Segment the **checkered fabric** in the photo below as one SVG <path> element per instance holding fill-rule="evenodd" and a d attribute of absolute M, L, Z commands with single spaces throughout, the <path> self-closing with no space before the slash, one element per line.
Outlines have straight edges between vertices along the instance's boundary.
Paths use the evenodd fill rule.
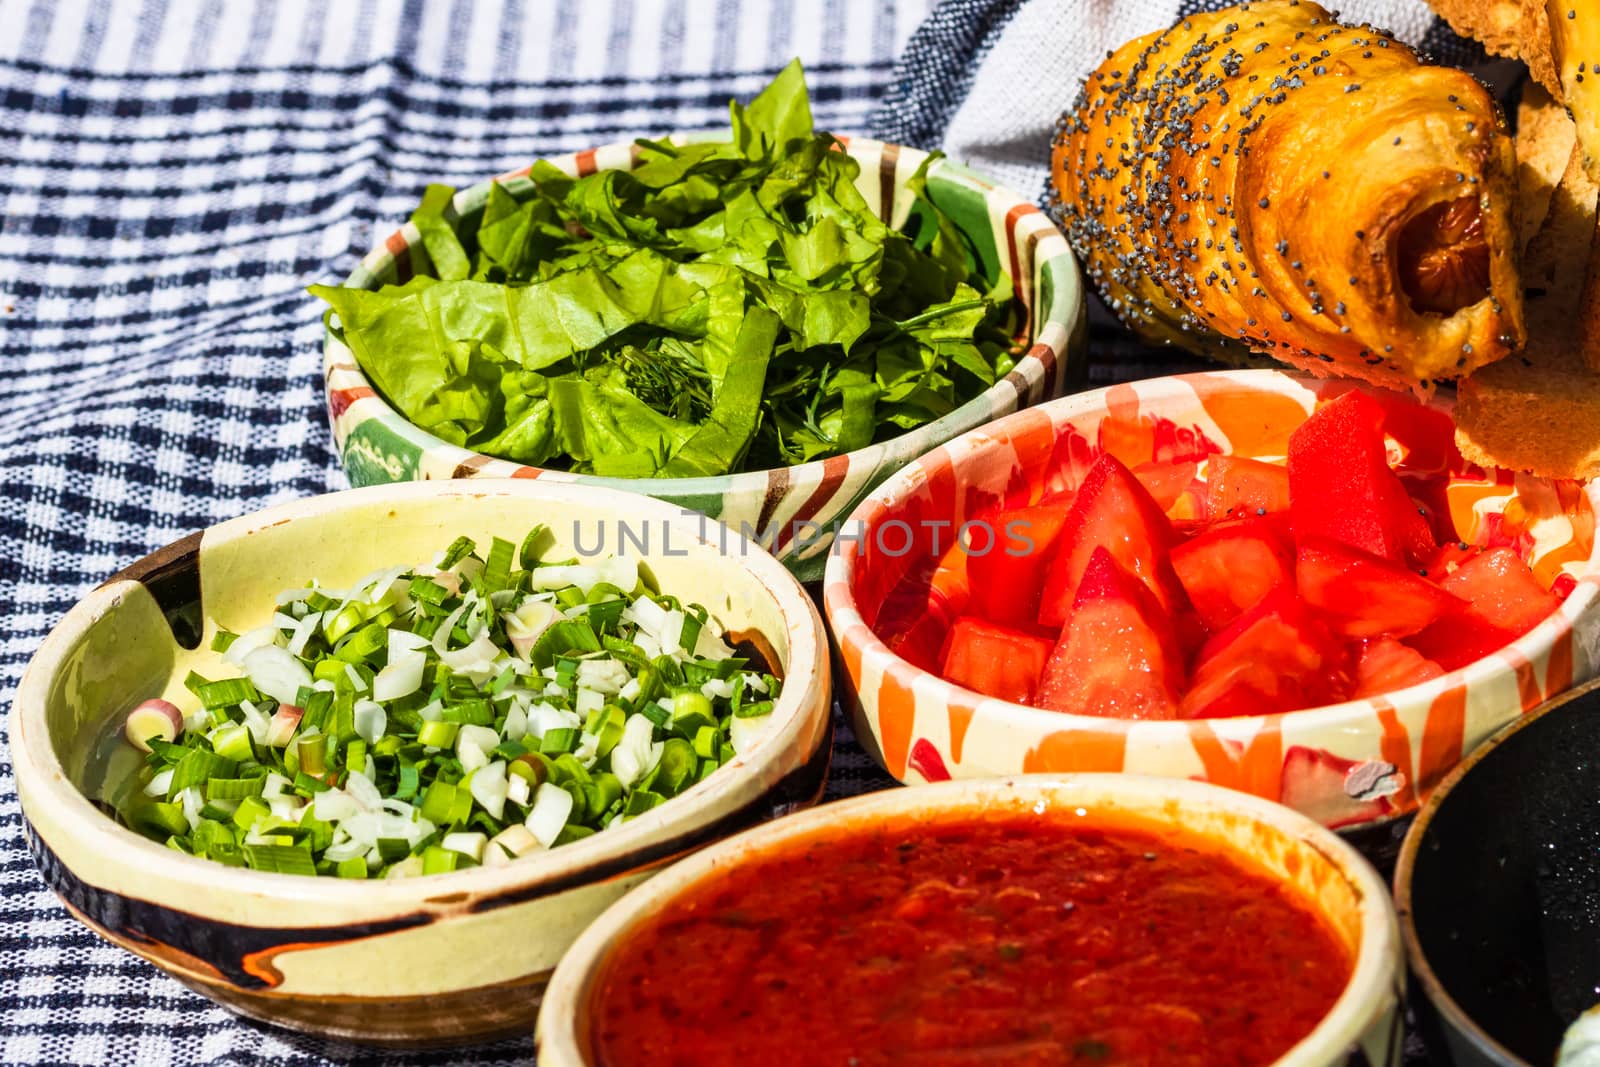
<path fill-rule="evenodd" d="M 320 311 L 303 287 L 342 278 L 377 239 L 398 227 L 430 181 L 466 184 L 547 155 L 641 135 L 722 125 L 730 95 L 752 95 L 793 54 L 806 61 L 819 125 L 963 152 L 946 138 L 1009 23 L 1042 0 L 942 0 L 913 39 L 931 0 L 69 0 L 0 0 L 0 508 L 0 706 L 8 706 L 25 663 L 49 627 L 87 590 L 130 561 L 188 532 L 272 503 L 343 488 L 320 395 Z M 0 1062 L 79 1064 L 529 1063 L 531 1041 L 407 1057 L 332 1044 L 242 1022 L 76 924 L 42 885 L 23 847 L 8 748 L 0 749 Z M 1095 326 L 1091 385 L 1197 367 L 1168 351 L 1143 350 L 1103 318 Z M 889 784 L 840 722 L 829 792 L 837 797 Z M 1105 47 L 1151 27 L 1101 19 Z M 1117 1 L 1121 13 L 1178 0 Z M 1113 0 L 1071 0 L 1110 11 Z"/>
<path fill-rule="evenodd" d="M 188 532 L 269 504 L 347 487 L 332 450 L 321 392 L 320 309 L 303 287 L 344 277 L 363 253 L 403 221 L 430 180 L 466 184 L 549 155 L 641 135 L 725 125 L 729 96 L 751 96 L 794 54 L 805 60 L 819 125 L 860 133 L 927 1 L 864 4 L 849 0 L 244 0 L 123 0 L 113 3 L 0 0 L 0 492 L 0 706 L 8 706 L 25 663 L 49 627 L 87 590 L 130 561 Z M 75 923 L 44 887 L 24 849 L 7 748 L 0 764 L 0 1062 L 65 1064 L 528 1063 L 532 1041 L 405 1058 L 296 1037 L 240 1021 Z M 886 781 L 857 746 L 842 738 L 833 788 L 847 793 Z"/>

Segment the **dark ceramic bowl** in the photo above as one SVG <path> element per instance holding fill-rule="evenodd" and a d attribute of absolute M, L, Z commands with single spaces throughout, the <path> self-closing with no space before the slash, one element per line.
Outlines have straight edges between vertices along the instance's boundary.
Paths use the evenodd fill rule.
<path fill-rule="evenodd" d="M 1565 1027 L 1600 998 L 1600 683 L 1594 682 L 1546 704 L 1495 736 L 1450 774 L 1419 813 L 1403 845 L 1395 877 L 1395 895 L 1410 962 L 1417 1024 L 1430 1050 L 1430 1063 L 1442 1067 L 1545 1067 L 1553 1063 Z"/>

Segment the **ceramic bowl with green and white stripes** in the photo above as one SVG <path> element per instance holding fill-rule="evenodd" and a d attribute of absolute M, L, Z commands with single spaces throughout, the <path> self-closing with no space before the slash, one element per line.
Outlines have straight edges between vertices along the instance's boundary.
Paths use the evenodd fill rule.
<path fill-rule="evenodd" d="M 965 432 L 1001 416 L 1061 394 L 1081 380 L 1086 343 L 1085 302 L 1076 264 L 1063 236 L 1033 203 L 950 160 L 940 159 L 929 168 L 926 191 L 972 241 L 988 277 L 1009 276 L 1024 314 L 1026 352 L 1002 380 L 942 418 L 893 438 L 845 454 L 795 466 L 709 477 L 668 479 L 616 479 L 534 467 L 485 455 L 447 442 L 411 424 L 376 391 L 349 348 L 329 330 L 325 342 L 326 395 L 335 445 L 354 486 L 403 481 L 475 477 L 536 478 L 592 484 L 642 493 L 703 514 L 767 547 L 803 581 L 819 581 L 839 524 L 874 487 L 916 457 Z M 897 228 L 905 223 L 913 199 L 906 185 L 926 158 L 925 152 L 854 137 L 844 143 L 861 167 L 856 187 L 884 220 Z M 409 223 L 368 254 L 344 284 L 371 289 L 403 282 L 428 263 L 417 230 Z M 574 177 L 606 169 L 631 170 L 639 160 L 633 143 L 618 143 L 549 160 Z M 471 223 L 484 206 L 492 181 L 461 190 L 453 201 L 458 218 Z M 528 180 L 526 169 L 493 179 L 508 184 Z"/>

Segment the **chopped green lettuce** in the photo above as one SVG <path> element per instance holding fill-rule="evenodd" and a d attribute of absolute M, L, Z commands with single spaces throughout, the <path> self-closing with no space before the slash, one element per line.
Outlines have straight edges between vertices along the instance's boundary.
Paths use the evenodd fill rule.
<path fill-rule="evenodd" d="M 330 305 L 330 321 L 381 394 L 413 423 L 452 443 L 519 462 L 618 477 L 689 477 L 795 464 L 854 450 L 938 418 L 995 383 L 1013 365 L 1010 279 L 983 277 L 969 240 L 925 192 L 926 165 L 911 179 L 912 210 L 904 233 L 889 228 L 872 212 L 854 184 L 860 167 L 830 134 L 814 132 L 803 72 L 795 61 L 747 106 L 731 103 L 731 140 L 680 145 L 640 140 L 636 169 L 571 178 L 545 162 L 534 165 L 528 181 L 494 185 L 478 219 L 458 220 L 451 188 L 430 185 L 413 217 L 430 268 L 408 282 L 374 291 L 319 285 L 310 290 Z"/>

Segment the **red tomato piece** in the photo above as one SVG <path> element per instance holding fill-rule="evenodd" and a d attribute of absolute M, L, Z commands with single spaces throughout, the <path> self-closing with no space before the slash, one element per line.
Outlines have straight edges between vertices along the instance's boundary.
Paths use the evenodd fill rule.
<path fill-rule="evenodd" d="M 1116 563 L 1146 584 L 1164 610 L 1171 611 L 1182 603 L 1182 590 L 1171 570 L 1168 552 L 1176 535 L 1159 505 L 1125 466 L 1107 452 L 1095 462 L 1073 502 L 1046 577 L 1038 617 L 1040 625 L 1054 629 L 1063 625 L 1072 611 L 1078 585 L 1095 550 L 1105 548 Z"/>
<path fill-rule="evenodd" d="M 1468 605 L 1463 605 L 1421 631 L 1406 638 L 1404 643 L 1448 671 L 1464 667 L 1494 652 L 1515 640 L 1518 635 L 1495 625 Z"/>
<path fill-rule="evenodd" d="M 1403 636 L 1417 633 L 1454 609 L 1464 606 L 1464 602 L 1432 582 L 1388 560 L 1325 537 L 1307 537 L 1299 543 L 1296 571 L 1298 589 L 1305 602 L 1323 612 L 1333 630 L 1350 637 Z"/>
<path fill-rule="evenodd" d="M 944 623 L 935 614 L 929 613 L 918 617 L 903 629 L 895 629 L 885 637 L 885 643 L 889 650 L 915 666 L 925 670 L 935 670 L 939 663 L 939 654 L 947 633 Z"/>
<path fill-rule="evenodd" d="M 1384 407 L 1364 393 L 1351 390 L 1317 411 L 1290 435 L 1287 464 L 1291 511 L 1296 539 L 1317 536 L 1333 539 L 1395 562 L 1426 560 L 1435 549 L 1431 524 L 1405 490 L 1405 486 L 1389 467 L 1383 431 Z"/>
<path fill-rule="evenodd" d="M 1373 696 L 1391 692 L 1442 676 L 1446 672 L 1439 664 L 1393 638 L 1381 637 L 1365 643 L 1357 659 L 1354 698 Z"/>
<path fill-rule="evenodd" d="M 1290 508 L 1290 486 L 1288 470 L 1282 466 L 1247 457 L 1219 455 L 1208 458 L 1206 476 L 1208 512 L 1213 519 L 1238 518 L 1265 513 L 1287 512 Z"/>
<path fill-rule="evenodd" d="M 1514 549 L 1497 547 L 1463 558 L 1454 571 L 1442 580 L 1441 586 L 1466 601 L 1431 626 L 1407 639 L 1406 643 L 1447 670 L 1463 667 L 1509 644 L 1559 608 L 1560 598 L 1544 589 Z"/>
<path fill-rule="evenodd" d="M 1070 504 L 1059 503 L 999 511 L 984 519 L 988 533 L 972 535 L 972 549 L 966 561 L 970 592 L 969 611 L 992 621 L 1013 626 L 1031 626 L 1038 617 L 1041 596 L 1052 551 L 1068 514 Z"/>
<path fill-rule="evenodd" d="M 1530 630 L 1559 608 L 1559 599 L 1543 587 L 1528 566 L 1514 550 L 1502 547 L 1492 549 L 1465 561 L 1439 583 L 1443 588 L 1471 603 L 1474 609 L 1495 625 L 1519 636 Z"/>
<path fill-rule="evenodd" d="M 1122 568 L 1105 547 L 1094 548 L 1078 587 L 1070 617 L 1044 669 L 1035 702 L 1041 706 L 1065 712 L 1129 719 L 1174 719 L 1182 683 L 1183 663 L 1169 619 L 1145 584 Z"/>
<path fill-rule="evenodd" d="M 1476 558 L 1483 550 L 1479 546 L 1453 540 L 1446 543 L 1441 543 L 1433 555 L 1425 564 L 1429 576 L 1442 582 L 1444 578 L 1470 559 Z"/>
<path fill-rule="evenodd" d="M 1164 513 L 1170 511 L 1195 480 L 1199 464 L 1193 461 L 1175 462 L 1147 462 L 1133 468 L 1131 472 L 1150 494 Z"/>
<path fill-rule="evenodd" d="M 954 622 L 946 639 L 941 657 L 941 675 L 950 681 L 986 695 L 1019 703 L 1030 702 L 1052 648 L 1050 640 L 971 616 L 963 616 Z"/>
<path fill-rule="evenodd" d="M 1279 589 L 1203 647 L 1179 712 L 1184 719 L 1273 714 L 1345 700 L 1350 689 L 1350 665 L 1347 649 L 1289 588 Z"/>
<path fill-rule="evenodd" d="M 1292 550 L 1269 518 L 1255 518 L 1219 524 L 1171 550 L 1171 564 L 1187 596 L 1204 625 L 1213 632 L 1220 631 L 1276 589 L 1294 584 L 1295 558 Z"/>

